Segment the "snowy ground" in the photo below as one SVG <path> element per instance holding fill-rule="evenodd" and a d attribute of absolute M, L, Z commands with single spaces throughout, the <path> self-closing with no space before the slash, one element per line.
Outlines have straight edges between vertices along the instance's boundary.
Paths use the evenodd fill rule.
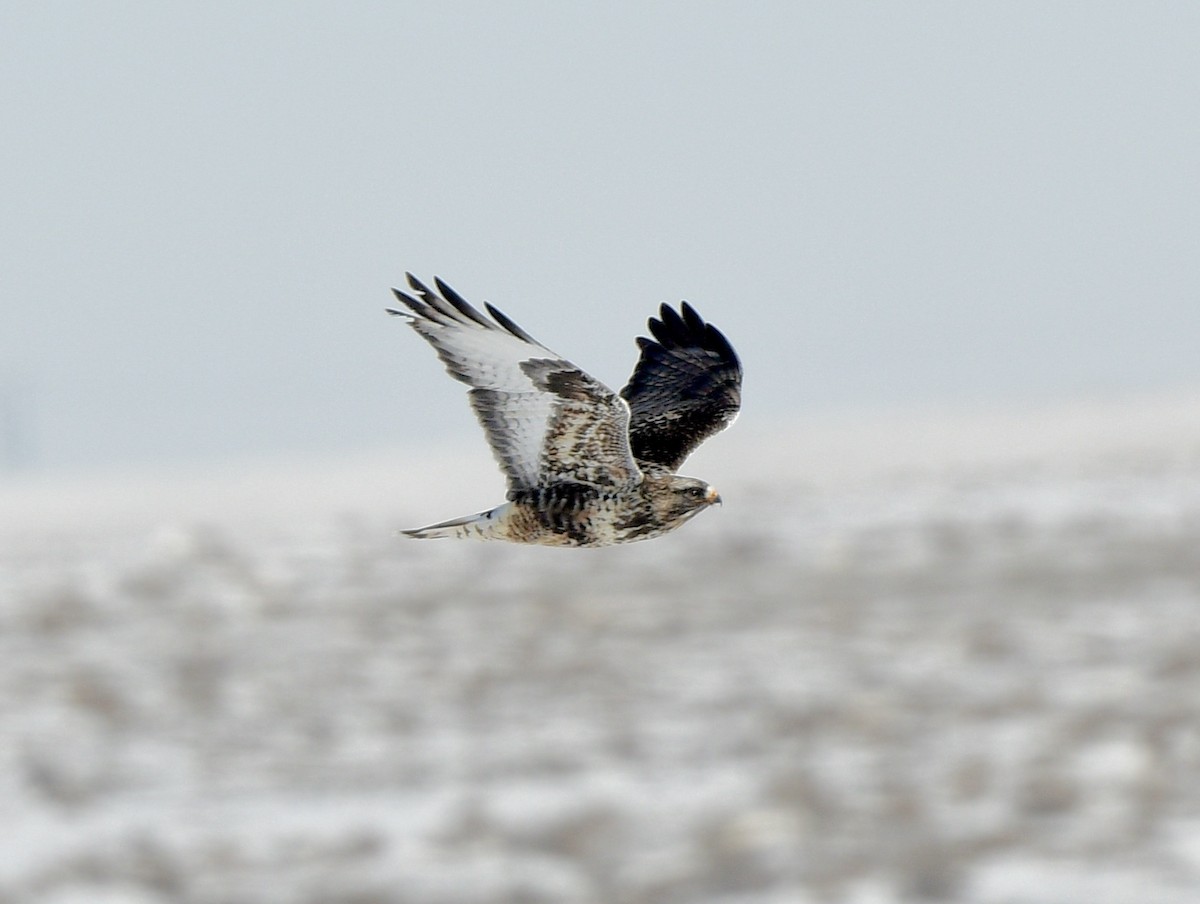
<path fill-rule="evenodd" d="M 0 904 L 492 904 L 788 904 L 950 901 L 968 904 L 1195 904 L 1200 895 L 1200 408 L 1195 398 L 1000 416 L 825 426 L 787 436 L 723 436 L 688 470 L 718 484 L 727 502 L 670 537 L 620 549 L 584 552 L 402 540 L 392 530 L 463 513 L 500 499 L 500 479 L 480 456 L 459 483 L 445 458 L 217 475 L 200 482 L 125 480 L 0 487 Z"/>

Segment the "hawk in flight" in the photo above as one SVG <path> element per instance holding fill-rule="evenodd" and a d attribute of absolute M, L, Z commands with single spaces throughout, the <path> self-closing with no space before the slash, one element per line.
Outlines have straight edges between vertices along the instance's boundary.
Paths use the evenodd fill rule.
<path fill-rule="evenodd" d="M 674 529 L 721 498 L 714 488 L 701 480 L 675 473 L 696 446 L 731 423 L 739 410 L 742 372 L 738 358 L 726 337 L 684 301 L 679 312 L 664 304 L 648 325 L 654 339 L 639 337 L 640 357 L 630 379 L 619 395 L 541 343 L 489 303 L 482 314 L 439 278 L 434 292 L 408 273 L 409 292 L 392 290 L 407 310 L 388 310 L 404 318 L 433 347 L 451 375 L 470 386 L 468 397 L 508 482 L 507 501 L 495 509 L 403 532 L 417 538 L 462 537 L 554 546 L 602 546 L 653 538 Z"/>

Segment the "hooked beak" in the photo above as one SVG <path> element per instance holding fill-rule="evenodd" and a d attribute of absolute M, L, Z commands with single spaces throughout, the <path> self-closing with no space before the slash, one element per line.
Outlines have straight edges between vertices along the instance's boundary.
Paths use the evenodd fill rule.
<path fill-rule="evenodd" d="M 722 505 L 722 501 L 721 497 L 714 487 L 709 487 L 704 500 L 710 505 L 715 504 Z"/>

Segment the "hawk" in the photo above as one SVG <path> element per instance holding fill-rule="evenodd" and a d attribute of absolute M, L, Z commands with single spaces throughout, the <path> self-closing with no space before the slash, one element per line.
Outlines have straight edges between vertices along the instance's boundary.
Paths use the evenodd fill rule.
<path fill-rule="evenodd" d="M 407 310 L 387 310 L 403 318 L 432 345 L 451 376 L 471 387 L 467 395 L 508 482 L 507 501 L 496 508 L 402 533 L 415 538 L 459 537 L 567 547 L 598 547 L 653 538 L 675 529 L 722 498 L 704 481 L 675 473 L 690 453 L 705 439 L 732 423 L 740 407 L 742 367 L 727 338 L 684 301 L 678 312 L 665 304 L 647 323 L 654 338 L 639 337 L 640 356 L 628 383 L 619 394 L 545 346 L 489 303 L 482 314 L 439 278 L 435 292 L 407 273 L 410 291 L 392 290 Z"/>

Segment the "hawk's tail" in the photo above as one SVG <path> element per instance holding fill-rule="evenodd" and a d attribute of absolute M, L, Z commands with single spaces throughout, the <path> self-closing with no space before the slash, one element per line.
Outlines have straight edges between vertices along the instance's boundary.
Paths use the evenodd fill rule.
<path fill-rule="evenodd" d="M 418 539 L 461 538 L 487 540 L 502 540 L 508 538 L 506 526 L 502 517 L 508 507 L 508 503 L 495 509 L 442 522 L 416 529 L 399 531 L 404 535 Z"/>

